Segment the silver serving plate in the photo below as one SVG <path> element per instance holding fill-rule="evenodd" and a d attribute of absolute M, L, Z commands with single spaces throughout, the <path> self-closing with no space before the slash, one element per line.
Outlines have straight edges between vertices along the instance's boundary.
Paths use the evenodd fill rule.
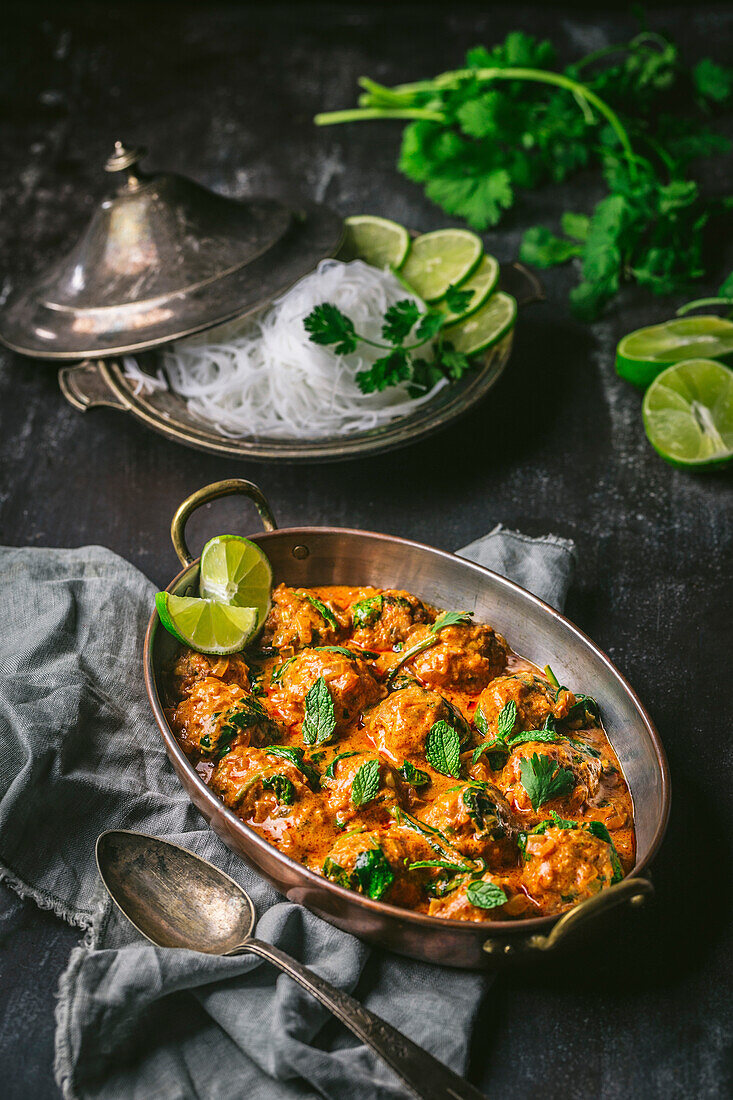
<path fill-rule="evenodd" d="M 333 461 L 384 452 L 407 445 L 436 432 L 467 412 L 485 396 L 498 380 L 509 360 L 513 342 L 513 330 L 486 354 L 480 366 L 460 381 L 442 389 L 433 400 L 419 407 L 410 415 L 374 429 L 315 440 L 285 440 L 263 437 L 231 438 L 188 411 L 185 399 L 169 391 L 136 392 L 136 385 L 125 376 L 120 361 L 96 359 L 60 368 L 59 382 L 62 393 L 73 406 L 81 411 L 107 406 L 126 412 L 169 439 L 195 449 L 236 458 L 283 462 L 312 461 Z M 500 286 L 516 297 L 520 307 L 543 299 L 542 288 L 536 277 L 519 264 L 502 265 Z M 156 368 L 155 353 L 151 352 L 140 361 L 154 375 Z"/>
<path fill-rule="evenodd" d="M 297 587 L 336 584 L 404 588 L 436 606 L 471 610 L 506 636 L 514 649 L 541 667 L 550 663 L 562 682 L 579 689 L 590 689 L 600 703 L 607 733 L 620 762 L 635 805 L 636 863 L 629 877 L 561 916 L 478 923 L 439 919 L 376 902 L 334 884 L 284 855 L 238 818 L 207 787 L 177 743 L 163 711 L 162 675 L 177 646 L 153 612 L 144 643 L 144 672 L 150 704 L 171 762 L 190 798 L 225 843 L 291 901 L 298 902 L 339 928 L 398 952 L 425 961 L 467 968 L 485 968 L 571 943 L 578 926 L 614 907 L 640 903 L 653 887 L 641 876 L 659 847 L 667 825 L 670 803 L 670 782 L 665 754 L 654 725 L 632 688 L 600 649 L 560 613 L 506 578 L 455 555 L 395 537 L 358 530 L 310 527 L 277 530 L 269 505 L 257 487 L 242 479 L 232 479 L 206 487 L 183 502 L 173 519 L 171 538 L 184 568 L 167 588 L 178 595 L 198 594 L 199 561 L 191 556 L 185 541 L 185 522 L 197 507 L 221 496 L 242 492 L 256 504 L 267 530 L 249 537 L 262 546 L 272 564 L 275 579 Z"/>

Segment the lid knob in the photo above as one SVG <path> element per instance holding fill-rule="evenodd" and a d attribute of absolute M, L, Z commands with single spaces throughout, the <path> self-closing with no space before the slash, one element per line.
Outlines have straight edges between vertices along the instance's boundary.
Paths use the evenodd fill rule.
<path fill-rule="evenodd" d="M 104 170 L 109 173 L 114 173 L 127 170 L 127 186 L 131 189 L 135 189 L 144 177 L 142 172 L 133 170 L 138 163 L 145 155 L 147 151 L 143 146 L 126 146 L 122 141 L 116 141 L 113 152 L 108 158 L 104 166 Z"/>

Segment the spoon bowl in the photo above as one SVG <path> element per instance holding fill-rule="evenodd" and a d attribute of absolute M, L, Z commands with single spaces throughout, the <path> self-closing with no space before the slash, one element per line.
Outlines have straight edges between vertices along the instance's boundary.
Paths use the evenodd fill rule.
<path fill-rule="evenodd" d="M 225 955 L 243 946 L 252 933 L 255 921 L 254 905 L 246 891 L 221 870 L 187 850 L 155 837 L 131 831 L 113 830 L 100 834 L 96 847 L 96 860 L 101 879 L 112 898 L 127 918 L 148 940 L 161 947 L 185 948 L 211 954 Z"/>

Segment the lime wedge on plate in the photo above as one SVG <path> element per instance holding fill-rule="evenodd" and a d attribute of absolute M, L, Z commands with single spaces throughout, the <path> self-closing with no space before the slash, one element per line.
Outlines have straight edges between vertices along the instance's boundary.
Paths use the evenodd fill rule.
<path fill-rule="evenodd" d="M 645 429 L 650 442 L 663 459 L 677 466 L 699 469 L 711 468 L 729 461 L 733 455 L 733 371 L 718 362 L 705 359 L 692 359 L 675 364 L 663 371 L 651 384 L 644 397 L 642 408 Z"/>
<path fill-rule="evenodd" d="M 258 631 L 258 609 L 225 604 L 213 600 L 176 596 L 166 592 L 158 592 L 156 596 L 156 608 L 162 624 L 169 633 L 194 650 L 208 654 L 223 655 L 240 651 Z"/>
<path fill-rule="evenodd" d="M 388 266 L 399 268 L 404 263 L 410 249 L 410 238 L 407 230 L 399 224 L 384 218 L 367 215 L 348 217 L 344 220 L 345 235 L 338 253 L 338 259 L 347 262 L 357 258 L 372 266 L 382 269 Z"/>
<path fill-rule="evenodd" d="M 480 261 L 474 273 L 459 286 L 461 291 L 472 292 L 472 296 L 465 310 L 461 313 L 452 313 L 444 303 L 438 303 L 438 309 L 446 315 L 446 324 L 453 324 L 470 316 L 481 307 L 495 288 L 499 275 L 499 265 L 497 260 L 489 254 L 485 254 Z"/>
<path fill-rule="evenodd" d="M 273 579 L 270 563 L 263 552 L 256 544 L 241 536 L 221 535 L 209 540 L 203 549 L 200 566 L 200 594 L 202 598 L 227 603 L 239 607 L 256 609 L 259 625 L 263 624 L 269 610 Z"/>
<path fill-rule="evenodd" d="M 483 253 L 482 241 L 470 231 L 459 229 L 443 229 L 419 236 L 413 242 L 407 259 L 400 272 L 403 280 L 426 302 L 434 302 L 443 297 L 450 285 L 459 285 L 471 276 L 480 263 Z"/>
<path fill-rule="evenodd" d="M 702 358 L 717 359 L 733 354 L 733 322 L 713 315 L 698 315 L 671 320 L 657 325 L 636 330 L 624 337 L 618 344 L 616 354 L 616 371 L 622 377 L 640 387 L 647 387 L 661 371 L 675 363 L 685 360 Z"/>
<path fill-rule="evenodd" d="M 492 295 L 482 307 L 463 321 L 444 328 L 442 332 L 443 338 L 451 343 L 455 350 L 471 357 L 487 350 L 498 342 L 513 326 L 516 318 L 517 308 L 516 300 L 510 295 L 499 291 Z"/>

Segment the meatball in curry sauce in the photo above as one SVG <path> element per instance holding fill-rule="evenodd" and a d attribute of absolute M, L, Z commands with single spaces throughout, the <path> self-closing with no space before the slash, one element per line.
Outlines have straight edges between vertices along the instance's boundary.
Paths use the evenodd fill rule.
<path fill-rule="evenodd" d="M 408 591 L 334 586 L 295 590 L 282 584 L 274 590 L 271 610 L 258 640 L 241 654 L 217 659 L 182 648 L 167 675 L 168 720 L 184 752 L 217 796 L 250 827 L 287 855 L 334 882 L 376 900 L 442 918 L 469 921 L 510 920 L 560 913 L 610 886 L 631 869 L 636 855 L 631 797 L 594 700 L 559 684 L 548 667 L 544 673 L 514 652 L 500 634 L 468 613 L 438 611 Z"/>

